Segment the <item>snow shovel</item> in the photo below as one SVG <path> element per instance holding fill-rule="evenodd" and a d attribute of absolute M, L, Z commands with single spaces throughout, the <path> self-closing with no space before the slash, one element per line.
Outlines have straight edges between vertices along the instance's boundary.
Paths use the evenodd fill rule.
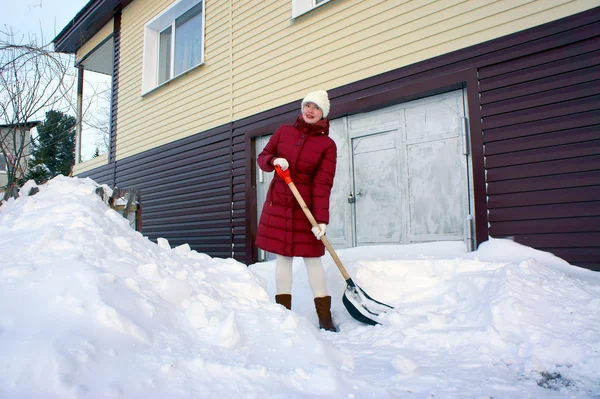
<path fill-rule="evenodd" d="M 325 235 L 322 235 L 321 240 L 330 254 L 346 282 L 347 286 L 343 295 L 342 301 L 349 314 L 356 320 L 366 324 L 372 325 L 381 324 L 376 320 L 381 314 L 394 308 L 391 306 L 378 301 L 369 296 L 364 290 L 354 283 Z M 319 228 L 318 223 L 312 214 L 292 180 L 289 170 L 284 171 L 276 164 L 275 169 L 277 173 L 287 184 L 313 227 Z"/>

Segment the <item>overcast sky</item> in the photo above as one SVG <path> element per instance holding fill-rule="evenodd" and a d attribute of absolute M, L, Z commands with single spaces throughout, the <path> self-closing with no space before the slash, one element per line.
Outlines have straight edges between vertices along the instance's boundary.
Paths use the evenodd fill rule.
<path fill-rule="evenodd" d="M 33 35 L 40 36 L 40 30 L 43 34 L 45 43 L 52 41 L 57 34 L 63 29 L 86 4 L 89 0 L 27 0 L 23 1 L 13 0 L 0 0 L 0 25 L 3 31 L 7 27 L 12 28 L 14 32 L 24 36 Z"/>

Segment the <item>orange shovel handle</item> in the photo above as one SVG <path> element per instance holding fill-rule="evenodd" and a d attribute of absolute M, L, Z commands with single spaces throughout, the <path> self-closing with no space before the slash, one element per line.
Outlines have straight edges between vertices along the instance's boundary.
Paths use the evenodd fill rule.
<path fill-rule="evenodd" d="M 275 170 L 278 175 L 285 181 L 285 183 L 289 185 L 291 182 L 292 184 L 292 180 L 289 169 L 286 169 L 284 172 L 279 165 L 275 165 Z"/>

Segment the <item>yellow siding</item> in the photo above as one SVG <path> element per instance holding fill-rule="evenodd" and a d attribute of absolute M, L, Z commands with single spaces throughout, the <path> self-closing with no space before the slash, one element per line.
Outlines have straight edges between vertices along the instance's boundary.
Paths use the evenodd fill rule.
<path fill-rule="evenodd" d="M 100 29 L 100 31 L 89 40 L 80 48 L 76 51 L 76 61 L 78 62 L 87 55 L 99 44 L 113 33 L 114 29 L 114 22 L 112 18 L 105 26 Z"/>
<path fill-rule="evenodd" d="M 117 158 L 122 158 L 199 132 L 223 124 L 230 120 L 230 88 L 229 1 L 207 1 L 206 12 L 205 64 L 155 90 L 142 97 L 142 69 L 144 25 L 172 4 L 173 0 L 136 0 L 123 10 L 121 24 L 121 67 L 119 79 Z"/>
<path fill-rule="evenodd" d="M 73 170 L 73 174 L 76 175 L 108 164 L 108 154 L 105 153 L 97 157 L 85 162 L 74 165 Z"/>
<path fill-rule="evenodd" d="M 320 88 L 327 90 L 571 15 L 600 5 L 600 0 L 361 0 L 335 0 L 291 21 L 291 0 L 220 0 L 206 1 L 206 17 L 205 64 L 142 97 L 142 69 L 144 25 L 172 4 L 174 0 L 136 0 L 123 10 L 122 19 L 118 111 L 117 160 L 166 143 L 300 99 L 307 91 Z"/>
<path fill-rule="evenodd" d="M 234 92 L 233 119 L 237 120 L 300 98 L 309 90 L 317 88 L 331 89 L 379 74 L 567 16 L 600 5 L 598 0 L 560 0 L 546 1 L 520 0 L 502 1 L 480 0 L 459 1 L 455 0 L 373 1 L 334 1 L 292 22 L 288 21 L 289 13 L 280 14 L 281 7 L 288 1 L 270 2 L 269 9 L 261 11 L 261 15 L 280 15 L 278 20 L 267 27 L 257 25 L 255 34 L 262 38 L 251 43 L 241 42 L 248 37 L 241 33 L 239 41 L 235 29 L 246 22 L 241 16 L 239 24 L 234 24 Z"/>

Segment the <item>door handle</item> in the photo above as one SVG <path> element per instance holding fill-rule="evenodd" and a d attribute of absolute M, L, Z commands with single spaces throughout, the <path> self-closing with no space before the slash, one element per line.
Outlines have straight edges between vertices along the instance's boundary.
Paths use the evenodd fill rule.
<path fill-rule="evenodd" d="M 350 193 L 348 197 L 348 203 L 355 203 L 356 198 L 354 197 L 353 193 Z"/>

